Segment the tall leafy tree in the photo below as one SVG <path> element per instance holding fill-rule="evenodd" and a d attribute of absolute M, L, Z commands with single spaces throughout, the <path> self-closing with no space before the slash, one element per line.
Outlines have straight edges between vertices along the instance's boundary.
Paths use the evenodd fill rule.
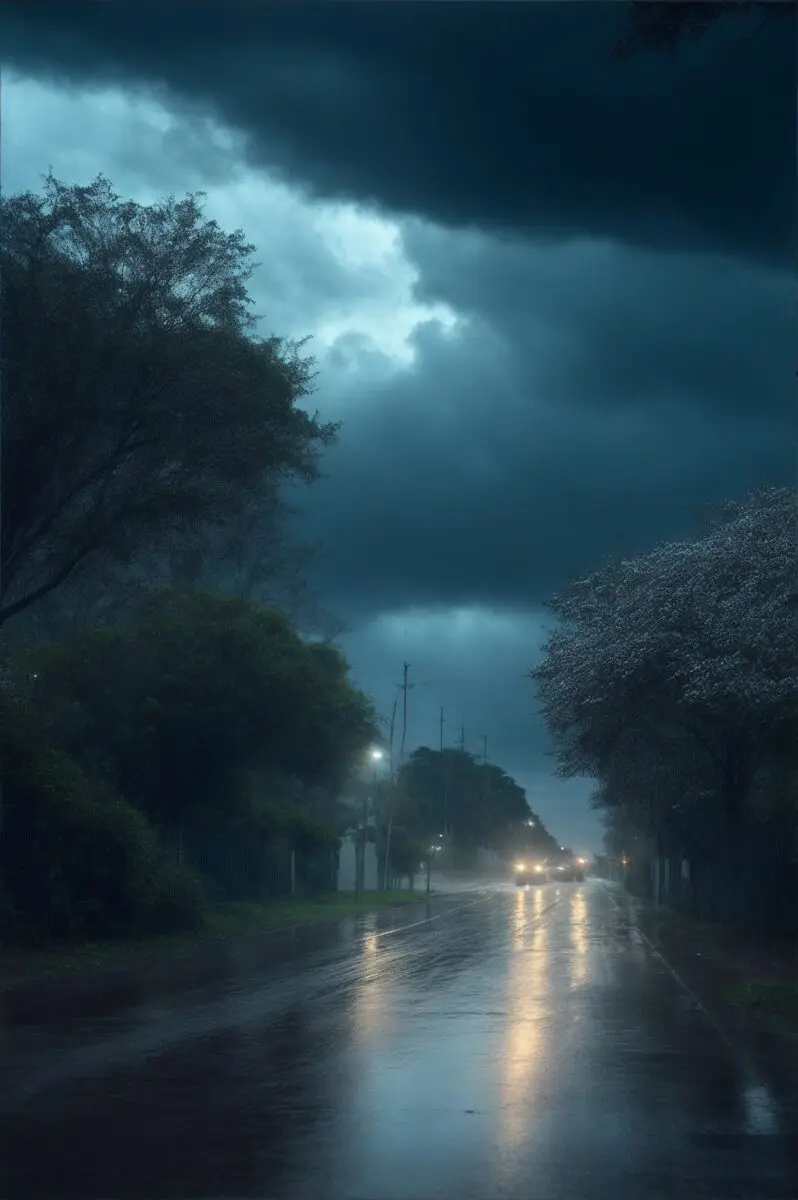
<path fill-rule="evenodd" d="M 541 821 L 530 809 L 523 788 L 497 765 L 481 763 L 472 755 L 455 749 L 435 750 L 422 746 L 412 754 L 399 772 L 398 786 L 404 800 L 404 818 L 421 839 L 426 841 L 447 829 L 452 831 L 456 845 L 472 849 L 480 845 L 508 851 L 524 846 L 544 854 L 556 844 Z"/>
<path fill-rule="evenodd" d="M 550 605 L 559 623 L 549 636 L 543 661 L 530 673 L 538 688 L 542 712 L 553 737 L 562 775 L 592 775 L 601 781 L 604 804 L 620 803 L 648 828 L 688 827 L 696 835 L 711 807 L 719 865 L 728 864 L 727 885 L 732 888 L 745 838 L 745 818 L 754 800 L 758 775 L 777 749 L 788 743 L 798 717 L 798 658 L 795 647 L 795 572 L 796 518 L 795 495 L 791 489 L 765 489 L 738 503 L 721 505 L 701 537 L 660 545 L 644 556 L 610 564 L 565 589 Z"/>
<path fill-rule="evenodd" d="M 226 233 L 203 215 L 200 195 L 143 205 L 121 199 L 102 175 L 87 186 L 67 186 L 49 174 L 41 192 L 5 197 L 0 209 L 4 394 L 1 613 L 1 623 L 77 578 L 132 562 L 140 552 L 224 529 L 248 511 L 273 511 L 283 483 L 315 479 L 320 451 L 335 437 L 335 427 L 309 414 L 301 403 L 312 389 L 313 365 L 297 345 L 258 335 L 247 289 L 254 251 L 240 232 Z"/>
<path fill-rule="evenodd" d="M 340 790 L 353 760 L 376 735 L 371 702 L 349 683 L 347 662 L 333 648 L 304 643 L 281 612 L 213 594 L 157 592 L 151 596 L 134 621 L 111 629 L 90 631 L 61 645 L 40 647 L 33 653 L 38 701 L 53 713 L 53 730 L 66 751 L 112 783 L 161 827 L 174 829 L 194 814 L 240 815 L 243 775 L 283 781 L 272 793 L 281 803 L 289 797 L 285 782 L 291 779 L 306 789 Z"/>

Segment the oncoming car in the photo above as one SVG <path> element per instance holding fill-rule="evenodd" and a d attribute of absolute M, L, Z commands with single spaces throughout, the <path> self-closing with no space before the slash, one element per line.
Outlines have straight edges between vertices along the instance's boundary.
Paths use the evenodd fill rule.
<path fill-rule="evenodd" d="M 526 886 L 533 884 L 574 882 L 579 883 L 584 882 L 587 859 L 579 857 L 566 857 L 558 860 L 518 861 L 515 866 L 515 880 L 517 886 Z"/>
<path fill-rule="evenodd" d="M 550 877 L 553 881 L 572 882 L 583 882 L 585 877 L 586 860 L 582 858 L 565 859 L 551 870 Z"/>
<path fill-rule="evenodd" d="M 515 864 L 515 881 L 517 886 L 525 886 L 531 884 L 541 884 L 547 882 L 547 868 L 545 863 L 537 862 L 533 862 L 529 863 L 522 861 Z"/>

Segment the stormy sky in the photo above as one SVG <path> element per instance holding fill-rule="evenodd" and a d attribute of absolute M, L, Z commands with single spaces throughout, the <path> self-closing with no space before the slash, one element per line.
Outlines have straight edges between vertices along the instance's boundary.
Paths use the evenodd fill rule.
<path fill-rule="evenodd" d="M 343 640 L 358 681 L 388 714 L 405 657 L 411 663 L 408 744 L 437 743 L 437 706 L 445 705 L 447 740 L 465 726 L 467 747 L 488 754 L 519 779 L 552 832 L 575 846 L 598 849 L 601 831 L 587 804 L 590 781 L 557 782 L 525 672 L 539 655 L 546 598 L 571 576 L 592 569 L 610 551 L 634 551 L 691 530 L 699 506 L 762 484 L 793 481 L 795 52 L 793 31 L 782 22 L 757 32 L 755 19 L 725 19 L 705 38 L 670 54 L 618 62 L 611 53 L 629 18 L 622 3 L 561 3 L 133 4 L 26 3 L 3 8 L 2 183 L 5 193 L 37 185 L 48 167 L 67 182 L 86 182 L 103 170 L 121 194 L 143 200 L 204 189 L 207 212 L 228 228 L 242 227 L 258 250 L 253 292 L 265 332 L 312 337 L 319 373 L 315 402 L 324 418 L 344 421 L 339 445 L 326 457 L 326 476 L 304 499 L 303 535 L 325 542 L 313 581 L 350 629 Z"/>

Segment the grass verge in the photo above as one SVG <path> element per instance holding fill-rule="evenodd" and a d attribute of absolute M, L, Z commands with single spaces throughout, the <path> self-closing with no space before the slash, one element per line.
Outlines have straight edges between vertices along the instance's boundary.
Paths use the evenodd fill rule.
<path fill-rule="evenodd" d="M 687 916 L 635 902 L 635 920 L 641 929 L 679 971 L 690 985 L 714 1010 L 725 1009 L 732 1017 L 772 1030 L 798 1041 L 798 943 L 781 941 L 748 934 L 722 924 L 694 920 Z"/>
<path fill-rule="evenodd" d="M 794 1036 L 798 1037 L 798 982 L 794 983 L 767 979 L 750 979 L 727 988 L 726 997 L 728 1002 L 747 1012 L 788 1022 L 794 1028 Z"/>
<path fill-rule="evenodd" d="M 55 978 L 67 973 L 80 974 L 100 968 L 112 969 L 138 965 L 149 959 L 166 955 L 185 958 L 201 947 L 251 937 L 296 926 L 336 920 L 420 902 L 425 899 L 424 893 L 404 891 L 366 892 L 359 900 L 351 893 L 334 893 L 311 898 L 286 898 L 263 903 L 240 902 L 224 904 L 210 910 L 204 925 L 195 931 L 153 937 L 95 942 L 76 942 L 38 945 L 34 947 L 0 946 L 0 993 L 21 985 Z"/>
<path fill-rule="evenodd" d="M 253 933 L 301 924 L 338 919 L 386 908 L 421 902 L 425 899 L 424 893 L 404 891 L 366 893 L 358 900 L 353 893 L 335 893 L 311 899 L 279 899 L 266 904 L 248 903 L 227 904 L 213 911 L 207 926 L 215 935 L 230 936 L 242 933 Z"/>

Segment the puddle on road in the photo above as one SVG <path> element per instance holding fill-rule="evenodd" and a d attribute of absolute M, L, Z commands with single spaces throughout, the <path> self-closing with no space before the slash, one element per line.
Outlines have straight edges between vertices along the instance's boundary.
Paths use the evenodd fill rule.
<path fill-rule="evenodd" d="M 751 1135 L 760 1136 L 773 1136 L 779 1133 L 780 1125 L 780 1112 L 768 1089 L 760 1083 L 752 1083 L 743 1089 L 742 1097 L 745 1115 L 746 1132 Z"/>

